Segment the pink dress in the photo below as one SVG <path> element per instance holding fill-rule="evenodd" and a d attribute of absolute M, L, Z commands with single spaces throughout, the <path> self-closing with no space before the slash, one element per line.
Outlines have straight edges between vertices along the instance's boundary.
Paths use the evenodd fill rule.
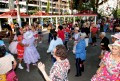
<path fill-rule="evenodd" d="M 102 68 L 101 72 L 99 72 L 99 73 L 94 75 L 91 80 L 92 81 L 120 81 L 120 63 L 117 63 L 115 60 L 111 59 L 110 54 L 112 53 L 109 53 L 105 55 L 103 59 L 104 62 L 103 62 L 105 65 L 106 66 Z"/>

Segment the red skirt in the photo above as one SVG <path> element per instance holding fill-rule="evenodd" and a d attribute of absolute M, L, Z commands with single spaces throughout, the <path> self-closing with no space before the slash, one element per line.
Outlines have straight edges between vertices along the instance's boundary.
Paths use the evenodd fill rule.
<path fill-rule="evenodd" d="M 21 46 L 18 42 L 17 48 L 17 52 L 18 54 L 17 55 L 18 59 L 23 59 L 24 51 L 24 46 Z"/>

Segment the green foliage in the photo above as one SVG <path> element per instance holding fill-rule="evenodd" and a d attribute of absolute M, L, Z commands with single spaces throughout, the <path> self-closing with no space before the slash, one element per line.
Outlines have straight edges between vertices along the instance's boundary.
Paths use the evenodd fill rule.
<path fill-rule="evenodd" d="M 73 9 L 74 9 L 78 10 L 79 0 L 73 0 Z"/>
<path fill-rule="evenodd" d="M 17 20 L 15 19 L 13 19 L 13 23 L 17 23 Z"/>
<path fill-rule="evenodd" d="M 117 17 L 120 18 L 120 9 L 118 9 L 117 12 Z"/>
<path fill-rule="evenodd" d="M 101 0 L 103 1 L 99 0 L 86 0 L 86 2 L 85 4 L 84 2 L 85 0 L 71 0 L 73 1 L 72 4 L 69 5 L 72 5 L 73 11 L 75 9 L 79 11 L 84 10 L 88 10 L 89 9 L 90 10 L 92 8 L 94 12 L 97 12 L 97 10 L 100 4 L 101 6 L 103 3 L 104 1 L 104 3 L 108 1 L 109 0 Z"/>
<path fill-rule="evenodd" d="M 116 10 L 114 10 L 112 14 L 113 14 L 115 18 L 120 18 L 120 9 Z"/>
<path fill-rule="evenodd" d="M 28 14 L 31 15 L 37 12 L 35 11 L 29 11 Z"/>
<path fill-rule="evenodd" d="M 70 15 L 70 13 L 68 12 L 63 13 L 66 15 Z"/>
<path fill-rule="evenodd" d="M 49 13 L 50 9 L 50 4 L 49 0 L 48 0 L 47 5 L 46 12 Z"/>

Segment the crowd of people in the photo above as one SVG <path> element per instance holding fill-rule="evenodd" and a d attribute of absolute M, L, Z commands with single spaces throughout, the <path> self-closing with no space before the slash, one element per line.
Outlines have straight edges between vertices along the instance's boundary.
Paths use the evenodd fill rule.
<path fill-rule="evenodd" d="M 68 75 L 67 75 L 70 69 L 70 65 L 69 61 L 67 57 L 68 55 L 68 51 L 70 51 L 74 54 L 76 63 L 75 64 L 76 68 L 76 72 L 75 77 L 79 77 L 82 76 L 82 72 L 84 72 L 84 63 L 86 60 L 86 53 L 87 49 L 86 49 L 89 45 L 94 46 L 98 45 L 97 42 L 97 37 L 99 36 L 101 40 L 100 44 L 101 52 L 100 56 L 99 57 L 100 60 L 99 67 L 96 73 L 92 78 L 91 81 L 119 81 L 120 79 L 120 35 L 118 21 L 114 21 L 113 19 L 109 20 L 98 20 L 97 24 L 94 22 L 86 20 L 84 23 L 78 22 L 80 21 L 73 23 L 68 23 L 66 22 L 60 25 L 58 25 L 57 30 L 52 26 L 51 22 L 48 27 L 49 32 L 48 37 L 48 42 L 49 46 L 47 51 L 45 52 L 50 53 L 51 53 L 52 67 L 49 76 L 46 72 L 44 63 L 40 62 L 38 64 L 39 58 L 40 60 L 40 55 L 37 50 L 37 47 L 38 43 L 42 43 L 42 39 L 44 35 L 42 33 L 42 28 L 40 24 L 36 23 L 31 26 L 30 26 L 26 23 L 23 28 L 21 28 L 17 27 L 15 31 L 16 31 L 16 33 L 13 40 L 12 41 L 9 45 L 8 50 L 9 48 L 9 52 L 6 51 L 6 46 L 1 37 L 0 40 L 0 78 L 2 78 L 2 81 L 18 81 L 18 79 L 16 75 L 14 70 L 18 64 L 18 68 L 20 69 L 24 69 L 23 65 L 22 67 L 22 62 L 24 62 L 25 63 L 27 68 L 26 69 L 27 72 L 30 72 L 30 64 L 37 66 L 43 75 L 46 81 L 68 81 Z M 116 32 L 114 35 L 111 35 L 113 44 L 110 44 L 110 40 L 107 38 L 106 33 L 111 31 Z M 69 48 L 69 44 L 67 43 L 71 40 L 73 40 L 73 48 L 71 51 Z M 17 54 L 18 63 L 16 61 L 14 57 L 12 55 Z"/>

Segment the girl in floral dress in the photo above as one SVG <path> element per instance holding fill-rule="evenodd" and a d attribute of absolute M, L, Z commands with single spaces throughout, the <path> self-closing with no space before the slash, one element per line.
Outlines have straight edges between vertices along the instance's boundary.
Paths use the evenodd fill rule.
<path fill-rule="evenodd" d="M 96 74 L 92 77 L 91 81 L 120 81 L 120 39 L 119 41 L 115 41 L 113 44 L 109 44 L 109 47 L 111 51 L 110 53 L 104 55 L 103 62 L 102 61 L 103 65 L 102 63 L 99 69 L 98 69 Z"/>

